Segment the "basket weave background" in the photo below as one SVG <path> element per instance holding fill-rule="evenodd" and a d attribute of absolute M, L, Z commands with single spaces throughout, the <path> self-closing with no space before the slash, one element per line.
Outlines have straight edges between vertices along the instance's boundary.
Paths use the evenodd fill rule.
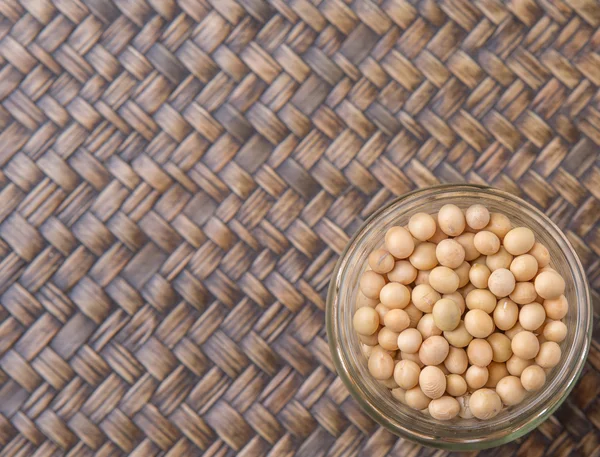
<path fill-rule="evenodd" d="M 519 195 L 539 206 L 566 231 L 588 272 L 598 315 L 600 280 L 600 8 L 595 0 L 440 0 L 0 0 L 0 456 L 318 456 L 322 455 L 409 456 L 445 455 L 401 440 L 380 429 L 358 407 L 334 373 L 324 331 L 324 304 L 329 275 L 345 242 L 371 212 L 390 199 L 413 188 L 444 182 L 488 183 Z M 597 330 L 586 370 L 576 390 L 553 418 L 518 442 L 480 455 L 600 455 L 600 350 Z"/>

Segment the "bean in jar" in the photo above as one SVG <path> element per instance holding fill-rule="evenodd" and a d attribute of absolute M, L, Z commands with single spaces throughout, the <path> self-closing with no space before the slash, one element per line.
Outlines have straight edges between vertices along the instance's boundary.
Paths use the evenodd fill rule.
<path fill-rule="evenodd" d="M 457 374 L 451 374 L 447 375 L 446 382 L 446 389 L 447 393 L 454 397 L 459 397 L 463 395 L 467 392 L 468 387 L 466 381 L 464 377 Z"/>
<path fill-rule="evenodd" d="M 473 205 L 466 210 L 465 215 L 466 221 L 469 227 L 476 230 L 481 230 L 489 223 L 490 219 L 490 214 L 488 210 L 485 206 L 478 204 Z"/>
<path fill-rule="evenodd" d="M 374 251 L 370 254 L 368 259 L 369 265 L 374 272 L 380 274 L 385 274 L 391 271 L 394 266 L 395 262 L 394 257 L 390 253 L 383 249 L 379 249 Z"/>
<path fill-rule="evenodd" d="M 509 231 L 505 236 L 503 242 L 505 249 L 512 255 L 516 256 L 524 254 L 531 250 L 535 242 L 535 237 L 531 229 L 524 227 L 518 227 Z"/>
<path fill-rule="evenodd" d="M 419 377 L 421 370 L 418 364 L 413 361 L 407 360 L 401 360 L 395 366 L 393 375 L 394 379 L 398 386 L 406 390 L 410 389 L 418 385 L 419 381 Z"/>
<path fill-rule="evenodd" d="M 431 399 L 441 398 L 446 390 L 446 378 L 442 370 L 435 366 L 427 366 L 420 371 L 419 380 L 419 385 L 423 393 Z"/>
<path fill-rule="evenodd" d="M 440 265 L 453 269 L 458 268 L 462 264 L 465 259 L 465 251 L 461 244 L 451 238 L 440 241 L 436 247 L 436 256 Z"/>
<path fill-rule="evenodd" d="M 426 412 L 434 419 L 458 421 L 471 418 L 486 420 L 495 417 L 503 408 L 519 404 L 527 397 L 543 391 L 548 372 L 559 364 L 562 356 L 561 344 L 567 337 L 568 329 L 563 321 L 570 308 L 564 293 L 567 286 L 564 278 L 553 268 L 549 251 L 528 227 L 514 227 L 504 214 L 489 211 L 484 205 L 474 205 L 464 210 L 455 204 L 443 205 L 437 214 L 420 212 L 411 216 L 406 226 L 393 226 L 386 232 L 384 244 L 367 255 L 367 266 L 359 281 L 353 323 L 370 375 L 390 390 L 392 398 L 407 407 Z"/>
<path fill-rule="evenodd" d="M 400 351 L 404 353 L 408 353 L 413 354 L 417 353 L 420 347 L 423 340 L 421 333 L 416 329 L 410 328 L 401 332 L 398 337 L 397 343 Z"/>
<path fill-rule="evenodd" d="M 452 396 L 444 396 L 442 397 L 431 401 L 428 406 L 428 410 L 431 416 L 436 419 L 441 420 L 449 420 L 457 416 L 460 410 L 460 406 L 457 400 Z"/>
<path fill-rule="evenodd" d="M 521 373 L 520 378 L 522 385 L 525 390 L 529 392 L 534 392 L 540 390 L 546 382 L 546 376 L 545 372 L 543 368 L 537 365 L 530 365 L 524 369 Z"/>

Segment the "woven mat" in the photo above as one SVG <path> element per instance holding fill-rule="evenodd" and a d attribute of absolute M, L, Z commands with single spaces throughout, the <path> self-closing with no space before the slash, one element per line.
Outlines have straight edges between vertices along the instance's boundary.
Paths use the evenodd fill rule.
<path fill-rule="evenodd" d="M 444 182 L 488 183 L 521 196 L 539 206 L 566 231 L 588 272 L 598 315 L 600 284 L 600 8 L 596 0 L 441 0 L 10 0 L 0 2 L 0 456 L 324 456 L 421 456 L 445 454 L 411 444 L 382 430 L 360 410 L 334 372 L 324 329 L 325 297 L 331 270 L 346 241 L 368 215 L 387 201 L 409 190 Z M 480 455 L 600 455 L 600 342 L 597 331 L 586 369 L 574 393 L 550 420 L 520 441 Z"/>

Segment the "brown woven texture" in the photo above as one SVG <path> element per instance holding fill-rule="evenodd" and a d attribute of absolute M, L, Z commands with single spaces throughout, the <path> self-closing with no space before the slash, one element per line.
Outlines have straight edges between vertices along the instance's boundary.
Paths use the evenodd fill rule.
<path fill-rule="evenodd" d="M 588 272 L 598 315 L 600 285 L 600 5 L 594 0 L 440 0 L 0 0 L 0 457 L 35 456 L 414 456 L 445 455 L 392 436 L 363 413 L 334 372 L 324 326 L 325 297 L 330 275 L 344 244 L 367 216 L 389 200 L 412 189 L 444 182 L 490 183 L 535 203 L 565 230 Z M 552 418 L 518 442 L 479 455 L 600 456 L 600 341 L 597 333 L 584 374 L 571 396 Z"/>

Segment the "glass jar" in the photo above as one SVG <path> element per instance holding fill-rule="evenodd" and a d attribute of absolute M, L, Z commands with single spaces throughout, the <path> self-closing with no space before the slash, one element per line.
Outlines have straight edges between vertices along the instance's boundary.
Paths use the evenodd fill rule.
<path fill-rule="evenodd" d="M 561 230 L 538 209 L 514 195 L 492 188 L 473 185 L 443 185 L 411 192 L 397 199 L 371 216 L 352 238 L 339 259 L 332 276 L 327 301 L 327 330 L 330 347 L 337 372 L 355 399 L 372 418 L 391 432 L 424 445 L 453 450 L 467 450 L 488 448 L 506 443 L 523 435 L 536 427 L 553 413 L 569 394 L 582 370 L 590 346 L 592 326 L 592 305 L 584 270 L 573 248 Z M 446 203 L 452 203 L 464 209 L 476 203 L 483 204 L 492 212 L 502 213 L 509 217 L 514 226 L 526 226 L 532 229 L 536 237 L 550 252 L 551 264 L 565 279 L 569 311 L 564 320 L 568 329 L 567 338 L 561 343 L 562 355 L 560 363 L 548 373 L 546 384 L 541 391 L 528 395 L 522 403 L 505 409 L 493 419 L 487 421 L 457 418 L 448 422 L 438 421 L 395 400 L 387 389 L 369 374 L 366 359 L 361 350 L 360 342 L 352 326 L 352 317 L 355 310 L 360 275 L 366 269 L 368 254 L 383 244 L 386 230 L 395 225 L 405 226 L 412 215 L 418 212 L 436 213 Z"/>

